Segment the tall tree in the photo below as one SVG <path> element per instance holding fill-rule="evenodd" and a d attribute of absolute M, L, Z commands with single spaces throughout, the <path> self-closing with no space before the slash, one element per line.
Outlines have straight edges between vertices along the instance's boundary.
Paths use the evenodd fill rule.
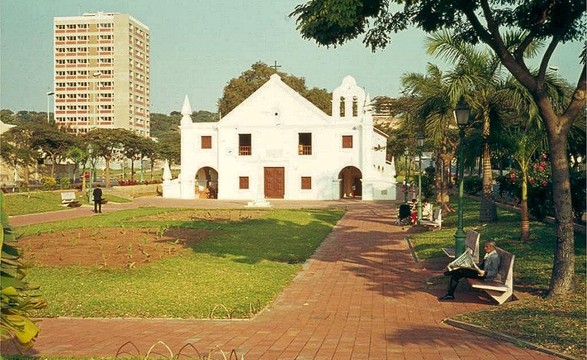
<path fill-rule="evenodd" d="M 0 136 L 0 155 L 4 161 L 13 165 L 15 169 L 18 167 L 22 168 L 24 175 L 24 182 L 27 188 L 28 188 L 30 180 L 30 171 L 32 166 L 36 164 L 41 155 L 37 147 L 34 146 L 34 124 L 29 123 L 11 128 Z"/>
<path fill-rule="evenodd" d="M 511 144 L 512 156 L 518 164 L 522 176 L 521 183 L 521 197 L 520 201 L 521 217 L 521 231 L 520 240 L 526 242 L 530 240 L 530 227 L 528 203 L 528 178 L 531 162 L 536 152 L 541 147 L 541 132 L 535 128 L 529 127 L 524 129 L 520 128 L 513 128 L 507 133 L 506 140 Z"/>
<path fill-rule="evenodd" d="M 85 166 L 88 156 L 85 150 L 82 149 L 81 144 L 71 147 L 66 153 L 66 159 L 70 159 L 75 165 L 73 174 L 73 178 L 74 182 L 75 182 L 78 169 L 80 164 L 84 165 L 82 172 L 85 171 Z"/>
<path fill-rule="evenodd" d="M 452 113 L 453 105 L 449 97 L 450 88 L 445 80 L 446 76 L 437 66 L 429 64 L 425 75 L 413 73 L 403 74 L 401 81 L 404 88 L 403 92 L 414 98 L 412 110 L 416 117 L 424 122 L 425 133 L 428 141 L 434 145 L 435 151 L 436 167 L 439 171 L 435 175 L 436 202 L 442 207 L 444 211 L 451 212 L 449 192 L 448 191 L 451 179 L 451 163 L 454 158 L 457 144 L 456 124 Z"/>
<path fill-rule="evenodd" d="M 67 151 L 77 144 L 77 140 L 74 135 L 61 131 L 54 125 L 47 124 L 45 121 L 32 126 L 34 139 L 33 140 L 33 146 L 39 149 L 43 157 L 51 160 L 51 165 L 50 176 L 55 178 L 55 167 L 59 162 L 67 157 Z"/>
<path fill-rule="evenodd" d="M 269 80 L 271 75 L 278 74 L 285 83 L 301 95 L 305 97 L 327 114 L 331 114 L 331 95 L 327 90 L 317 88 L 307 89 L 304 78 L 301 78 L 278 71 L 271 67 L 261 62 L 252 64 L 251 69 L 245 71 L 238 77 L 231 79 L 224 89 L 223 96 L 218 102 L 218 108 L 221 116 L 225 116 Z"/>
<path fill-rule="evenodd" d="M 142 159 L 142 137 L 135 133 L 131 131 L 124 129 L 119 129 L 121 133 L 120 136 L 121 139 L 122 153 L 126 158 L 130 160 L 131 164 L 131 180 L 134 180 L 134 164 L 135 160 L 139 160 Z"/>
<path fill-rule="evenodd" d="M 304 38 L 313 39 L 320 45 L 339 45 L 366 32 L 365 43 L 373 49 L 385 47 L 389 43 L 391 33 L 401 31 L 410 26 L 417 26 L 427 32 L 449 29 L 454 30 L 457 37 L 472 44 L 484 42 L 493 50 L 503 65 L 530 93 L 544 122 L 547 131 L 550 156 L 552 160 L 552 178 L 557 235 L 552 274 L 549 289 L 549 296 L 563 295 L 572 291 L 575 268 L 573 216 L 567 149 L 568 142 L 567 137 L 573 121 L 586 105 L 587 84 L 585 62 L 585 51 L 578 57 L 583 66 L 571 99 L 562 110 L 556 109 L 548 95 L 545 78 L 552 55 L 560 44 L 584 38 L 586 27 L 587 0 L 500 0 L 454 1 L 423 0 L 417 1 L 389 0 L 311 0 L 305 4 L 297 6 L 291 15 L 297 18 L 298 28 Z M 538 73 L 533 73 L 526 64 L 526 50 L 534 41 L 544 41 L 548 44 L 541 58 Z M 515 49 L 508 48 L 504 36 L 504 29 L 518 29 L 525 36 Z"/>
<path fill-rule="evenodd" d="M 89 150 L 87 151 L 94 160 L 98 158 L 104 158 L 105 162 L 105 185 L 108 189 L 110 186 L 110 163 L 120 152 L 123 148 L 124 133 L 119 129 L 102 129 L 98 128 L 90 131 L 83 136 Z"/>
<path fill-rule="evenodd" d="M 493 178 L 491 162 L 492 158 L 491 140 L 492 128 L 498 127 L 504 114 L 503 110 L 510 100 L 509 93 L 511 89 L 507 84 L 499 59 L 488 49 L 482 49 L 456 38 L 448 30 L 435 33 L 428 37 L 427 46 L 428 53 L 444 58 L 456 65 L 446 78 L 449 88 L 449 94 L 453 100 L 462 96 L 468 99 L 473 111 L 474 116 L 473 123 L 481 125 L 480 144 L 481 144 L 482 194 L 480 205 L 480 222 L 497 221 L 497 211 L 495 201 L 493 197 Z M 521 41 L 519 34 L 510 33 L 506 38 L 509 47 Z M 538 46 L 529 46 L 526 50 L 527 55 L 532 57 L 536 52 Z"/>

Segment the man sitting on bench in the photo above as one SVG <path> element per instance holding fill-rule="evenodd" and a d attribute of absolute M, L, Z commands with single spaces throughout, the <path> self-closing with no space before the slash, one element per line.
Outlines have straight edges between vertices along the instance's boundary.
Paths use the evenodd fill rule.
<path fill-rule="evenodd" d="M 451 271 L 447 271 L 443 274 L 446 276 L 450 276 L 447 293 L 437 299 L 442 301 L 449 300 L 454 300 L 454 294 L 459 282 L 463 278 L 469 278 L 480 279 L 484 281 L 490 281 L 497 280 L 501 260 L 496 250 L 496 245 L 495 241 L 488 241 L 484 243 L 484 248 L 485 254 L 484 258 L 478 266 L 480 269 L 462 268 L 458 268 Z"/>

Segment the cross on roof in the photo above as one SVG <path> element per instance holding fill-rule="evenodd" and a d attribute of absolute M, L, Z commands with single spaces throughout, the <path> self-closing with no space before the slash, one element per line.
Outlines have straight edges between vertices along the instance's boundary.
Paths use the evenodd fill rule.
<path fill-rule="evenodd" d="M 278 65 L 277 61 L 274 61 L 274 65 L 270 66 L 270 67 L 274 68 L 275 71 L 278 71 L 276 70 L 282 66 L 280 65 Z"/>

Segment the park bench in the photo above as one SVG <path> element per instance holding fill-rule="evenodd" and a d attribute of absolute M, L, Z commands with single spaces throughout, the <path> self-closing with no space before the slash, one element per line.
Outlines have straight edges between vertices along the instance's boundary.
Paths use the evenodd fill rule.
<path fill-rule="evenodd" d="M 490 296 L 497 301 L 500 305 L 509 300 L 513 295 L 513 268 L 515 256 L 512 254 L 500 248 L 496 248 L 501 260 L 499 271 L 498 271 L 502 281 L 486 281 L 475 279 L 467 279 L 473 288 L 483 290 Z"/>
<path fill-rule="evenodd" d="M 478 263 L 479 261 L 479 247 L 480 235 L 477 231 L 473 230 L 468 230 L 466 235 L 465 244 L 465 250 L 470 252 L 474 261 Z M 455 248 L 442 248 L 442 251 L 450 258 L 455 258 Z"/>
<path fill-rule="evenodd" d="M 442 221 L 441 208 L 438 208 L 433 211 L 433 219 L 431 220 L 422 220 L 420 221 L 420 225 L 431 227 L 434 229 L 436 228 L 440 230 L 442 226 Z"/>
<path fill-rule="evenodd" d="M 68 191 L 70 192 L 62 192 L 61 195 L 61 202 L 64 206 L 73 207 L 80 207 L 81 205 L 80 201 L 76 199 L 76 193 L 72 191 Z"/>

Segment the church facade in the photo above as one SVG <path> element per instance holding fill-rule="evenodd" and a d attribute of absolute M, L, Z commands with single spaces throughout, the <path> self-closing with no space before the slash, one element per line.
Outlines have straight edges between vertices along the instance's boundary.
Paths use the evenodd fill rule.
<path fill-rule="evenodd" d="M 265 84 L 219 121 L 215 123 L 194 123 L 189 116 L 192 112 L 186 95 L 182 109 L 181 132 L 181 172 L 178 178 L 172 180 L 169 171 L 164 172 L 163 197 L 184 199 L 211 198 L 231 200 L 250 200 L 262 203 L 272 199 L 307 200 L 331 200 L 354 197 L 364 200 L 396 200 L 395 168 L 392 161 L 386 161 L 386 135 L 374 127 L 369 107 L 370 100 L 363 89 L 359 87 L 351 76 L 347 76 L 333 93 L 332 116 L 326 114 L 283 82 L 275 73 Z"/>

